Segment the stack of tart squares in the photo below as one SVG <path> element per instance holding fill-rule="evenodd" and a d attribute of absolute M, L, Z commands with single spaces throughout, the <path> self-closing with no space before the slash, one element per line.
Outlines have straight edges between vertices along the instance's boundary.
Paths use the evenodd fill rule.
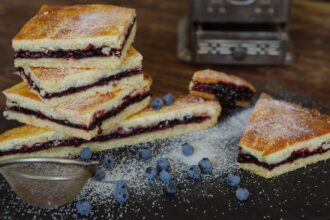
<path fill-rule="evenodd" d="M 0 160 L 16 157 L 37 156 L 62 157 L 78 155 L 82 147 L 89 146 L 94 151 L 99 151 L 187 133 L 207 128 L 216 124 L 221 108 L 217 101 L 209 101 L 191 96 L 179 98 L 170 106 L 165 107 L 157 111 L 149 108 L 151 97 L 150 89 L 152 81 L 150 77 L 142 72 L 142 55 L 132 47 L 136 31 L 136 13 L 134 9 L 108 5 L 91 4 L 91 5 L 59 6 L 42 6 L 38 13 L 24 26 L 14 38 L 12 42 L 15 53 L 15 69 L 23 81 L 4 91 L 7 100 L 4 114 L 7 119 L 14 120 L 27 124 L 8 131 L 0 136 Z"/>

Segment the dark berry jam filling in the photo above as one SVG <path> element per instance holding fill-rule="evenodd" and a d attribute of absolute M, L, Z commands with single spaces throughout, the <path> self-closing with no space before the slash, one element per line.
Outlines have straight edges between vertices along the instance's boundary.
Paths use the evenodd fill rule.
<path fill-rule="evenodd" d="M 60 92 L 48 93 L 41 94 L 41 89 L 34 83 L 29 74 L 25 72 L 23 68 L 18 68 L 20 75 L 24 77 L 31 88 L 32 88 L 36 91 L 37 91 L 40 96 L 45 99 L 50 99 L 56 97 L 60 97 L 87 90 L 88 89 L 99 86 L 103 86 L 108 84 L 111 82 L 123 79 L 123 78 L 128 77 L 135 75 L 142 74 L 143 72 L 141 68 L 137 69 L 133 69 L 124 71 L 108 77 L 100 79 L 99 81 L 91 84 L 77 87 L 72 87 Z"/>
<path fill-rule="evenodd" d="M 236 85 L 231 83 L 201 83 L 195 82 L 192 89 L 200 92 L 211 93 L 215 95 L 216 99 L 220 102 L 222 106 L 227 107 L 234 107 L 236 101 L 250 101 L 254 95 L 254 91 L 253 91 L 247 87 L 239 86 Z"/>
<path fill-rule="evenodd" d="M 323 148 L 323 146 L 327 143 L 323 143 L 321 146 L 311 151 L 308 149 L 302 149 L 291 153 L 290 157 L 284 160 L 274 164 L 269 164 L 264 162 L 260 162 L 257 158 L 249 154 L 245 153 L 243 153 L 241 147 L 238 157 L 238 162 L 241 163 L 252 163 L 267 169 L 271 170 L 281 165 L 288 163 L 290 163 L 298 159 L 307 157 L 319 154 L 322 154 L 328 151 L 330 151 L 330 148 Z"/>
<path fill-rule="evenodd" d="M 111 140 L 111 139 L 122 138 L 149 132 L 163 130 L 175 127 L 175 126 L 193 123 L 200 123 L 210 118 L 211 117 L 205 116 L 197 116 L 193 117 L 189 116 L 185 116 L 183 119 L 179 119 L 167 120 L 159 122 L 157 125 L 146 127 L 140 126 L 133 129 L 129 131 L 124 131 L 121 129 L 119 129 L 115 132 L 105 135 L 98 136 L 92 139 L 91 141 L 95 141 L 99 142 Z"/>
<path fill-rule="evenodd" d="M 30 51 L 22 50 L 15 52 L 14 58 L 36 59 L 41 58 L 58 58 L 75 59 L 79 59 L 93 57 L 110 57 L 112 56 L 121 57 L 123 48 L 126 43 L 129 36 L 135 23 L 136 18 L 135 17 L 132 23 L 126 31 L 124 40 L 120 48 L 97 47 L 93 47 L 95 46 L 90 44 L 87 48 L 83 49 L 71 50 L 65 50 L 61 49 L 57 50 L 48 50 L 44 52 L 36 51 Z M 105 54 L 104 50 L 108 50 Z"/>
<path fill-rule="evenodd" d="M 109 111 L 102 114 L 97 114 L 97 117 L 95 117 L 93 122 L 88 126 L 79 124 L 75 124 L 66 120 L 62 120 L 56 119 L 46 116 L 42 113 L 40 111 L 36 111 L 16 106 L 8 107 L 7 109 L 11 111 L 19 112 L 25 114 L 34 116 L 44 120 L 48 120 L 56 123 L 75 128 L 85 130 L 92 130 L 100 126 L 104 120 L 108 119 L 115 116 L 129 106 L 133 104 L 141 101 L 150 96 L 150 91 L 148 91 L 141 94 L 135 95 L 137 96 L 132 97 L 129 95 L 124 98 L 122 103 L 117 107 Z"/>
<path fill-rule="evenodd" d="M 31 146 L 23 146 L 19 149 L 15 150 L 4 151 L 0 152 L 0 156 L 10 155 L 14 154 L 23 153 L 29 153 L 44 150 L 51 148 L 68 146 L 77 147 L 84 143 L 97 142 L 103 142 L 119 138 L 123 138 L 140 134 L 161 130 L 172 128 L 176 126 L 181 125 L 193 123 L 200 123 L 204 121 L 209 119 L 210 117 L 205 116 L 201 116 L 189 117 L 187 116 L 182 119 L 177 119 L 162 121 L 157 124 L 153 126 L 145 127 L 140 126 L 135 128 L 130 129 L 129 131 L 123 132 L 121 127 L 114 132 L 109 134 L 95 137 L 89 141 L 77 138 L 74 138 L 66 140 L 55 140 L 43 143 L 37 143 Z"/>

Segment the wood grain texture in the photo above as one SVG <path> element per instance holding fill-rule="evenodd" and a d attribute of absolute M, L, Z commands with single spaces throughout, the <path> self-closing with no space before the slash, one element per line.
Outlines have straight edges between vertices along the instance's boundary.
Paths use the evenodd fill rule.
<path fill-rule="evenodd" d="M 176 58 L 177 26 L 178 21 L 188 9 L 188 0 L 182 0 L 178 1 L 174 0 L 161 1 L 151 0 L 138 1 L 130 0 L 96 1 L 100 3 L 112 3 L 136 8 L 138 16 L 138 31 L 134 46 L 144 55 L 144 71 L 153 76 L 154 82 L 153 87 L 153 95 L 160 95 L 166 92 L 170 91 L 176 94 L 183 94 L 188 92 L 188 85 L 194 71 L 207 67 L 238 75 L 254 83 L 259 91 L 271 92 L 280 88 L 309 94 L 323 105 L 322 112 L 330 113 L 330 12 L 330 4 L 321 1 L 307 0 L 294 0 L 290 30 L 295 56 L 295 61 L 292 65 L 279 67 L 269 66 L 247 67 L 223 66 L 201 66 L 182 63 Z M 63 5 L 83 3 L 96 3 L 92 0 L 52 0 L 48 1 L 36 0 L 32 1 L 20 0 L 1 0 L 0 5 L 0 45 L 1 49 L 0 58 L 0 90 L 7 88 L 19 81 L 18 77 L 12 75 L 13 67 L 13 51 L 11 47 L 11 39 L 20 29 L 27 20 L 34 15 L 42 4 L 52 4 Z M 1 109 L 4 108 L 5 98 L 1 95 L 0 102 Z"/>

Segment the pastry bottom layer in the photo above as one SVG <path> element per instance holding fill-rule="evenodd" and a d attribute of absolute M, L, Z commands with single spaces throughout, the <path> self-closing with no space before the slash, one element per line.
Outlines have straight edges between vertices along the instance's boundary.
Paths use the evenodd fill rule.
<path fill-rule="evenodd" d="M 181 135 L 205 129 L 215 125 L 217 120 L 203 116 L 200 117 L 186 117 L 180 120 L 178 119 L 162 121 L 156 125 L 145 127 L 137 127 L 128 132 L 122 133 L 119 128 L 116 132 L 114 132 L 107 135 L 98 136 L 89 141 L 76 138 L 65 140 L 56 140 L 44 143 L 37 143 L 32 146 L 24 146 L 19 150 L 0 152 L 1 160 L 8 159 L 15 157 L 37 156 L 52 157 L 61 157 L 74 156 L 78 155 L 81 149 L 86 146 L 90 147 L 95 152 L 135 144 Z"/>
<path fill-rule="evenodd" d="M 195 91 L 202 93 L 206 93 L 211 94 L 220 102 L 222 106 L 227 107 L 232 107 L 237 106 L 240 102 L 244 103 L 249 102 L 252 98 L 254 94 L 252 90 L 247 87 L 238 86 L 233 84 L 227 83 L 202 83 L 194 82 L 193 87 L 192 85 L 192 90 Z"/>
<path fill-rule="evenodd" d="M 240 147 L 238 158 L 238 162 L 241 163 L 250 163 L 255 164 L 269 170 L 271 170 L 275 168 L 284 164 L 291 163 L 298 159 L 303 158 L 309 157 L 318 154 L 322 154 L 328 151 L 330 151 L 330 148 L 326 148 L 322 147 L 330 143 L 323 143 L 322 145 L 317 148 L 313 150 L 306 149 L 302 149 L 292 152 L 290 156 L 284 160 L 281 161 L 273 164 L 269 164 L 264 162 L 260 162 L 257 158 L 247 153 L 243 153 L 241 148 Z"/>
<path fill-rule="evenodd" d="M 326 152 L 319 154 L 315 154 L 310 156 L 297 159 L 289 163 L 285 163 L 276 167 L 271 170 L 268 169 L 253 163 L 238 163 L 240 169 L 246 170 L 263 177 L 266 178 L 270 178 L 275 177 L 288 172 L 293 171 L 297 169 L 305 167 L 308 165 L 312 164 L 329 159 L 330 157 L 330 151 L 326 151 Z"/>

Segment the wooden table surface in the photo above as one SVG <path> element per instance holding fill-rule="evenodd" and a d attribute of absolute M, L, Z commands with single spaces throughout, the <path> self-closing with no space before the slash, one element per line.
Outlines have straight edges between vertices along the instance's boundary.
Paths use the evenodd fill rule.
<path fill-rule="evenodd" d="M 55 0 L 49 1 L 35 0 L 31 1 L 23 0 L 0 0 L 0 46 L 1 50 L 0 57 L 0 90 L 4 90 L 18 82 L 19 78 L 11 74 L 13 70 L 13 51 L 11 47 L 11 39 L 20 29 L 25 22 L 36 13 L 41 4 L 68 4 L 104 2 L 118 4 L 136 8 L 138 15 L 138 31 L 134 46 L 144 55 L 144 68 L 145 72 L 152 75 L 154 81 L 153 86 L 153 94 L 159 95 L 169 91 L 178 94 L 187 93 L 187 88 L 193 72 L 206 67 L 183 63 L 177 60 L 176 54 L 177 32 L 176 34 L 178 20 L 184 15 L 188 6 L 188 0 L 172 0 L 160 1 L 152 0 L 136 1 L 132 0 L 122 1 L 113 1 Z M 271 91 L 274 86 L 298 92 L 308 93 L 316 100 L 321 102 L 323 107 L 322 111 L 330 114 L 330 3 L 312 0 L 294 0 L 290 30 L 294 48 L 295 62 L 289 66 L 274 67 L 268 66 L 249 67 L 221 66 L 213 66 L 213 68 L 241 76 L 255 84 L 259 91 Z M 5 99 L 1 95 L 0 106 L 4 108 Z"/>

